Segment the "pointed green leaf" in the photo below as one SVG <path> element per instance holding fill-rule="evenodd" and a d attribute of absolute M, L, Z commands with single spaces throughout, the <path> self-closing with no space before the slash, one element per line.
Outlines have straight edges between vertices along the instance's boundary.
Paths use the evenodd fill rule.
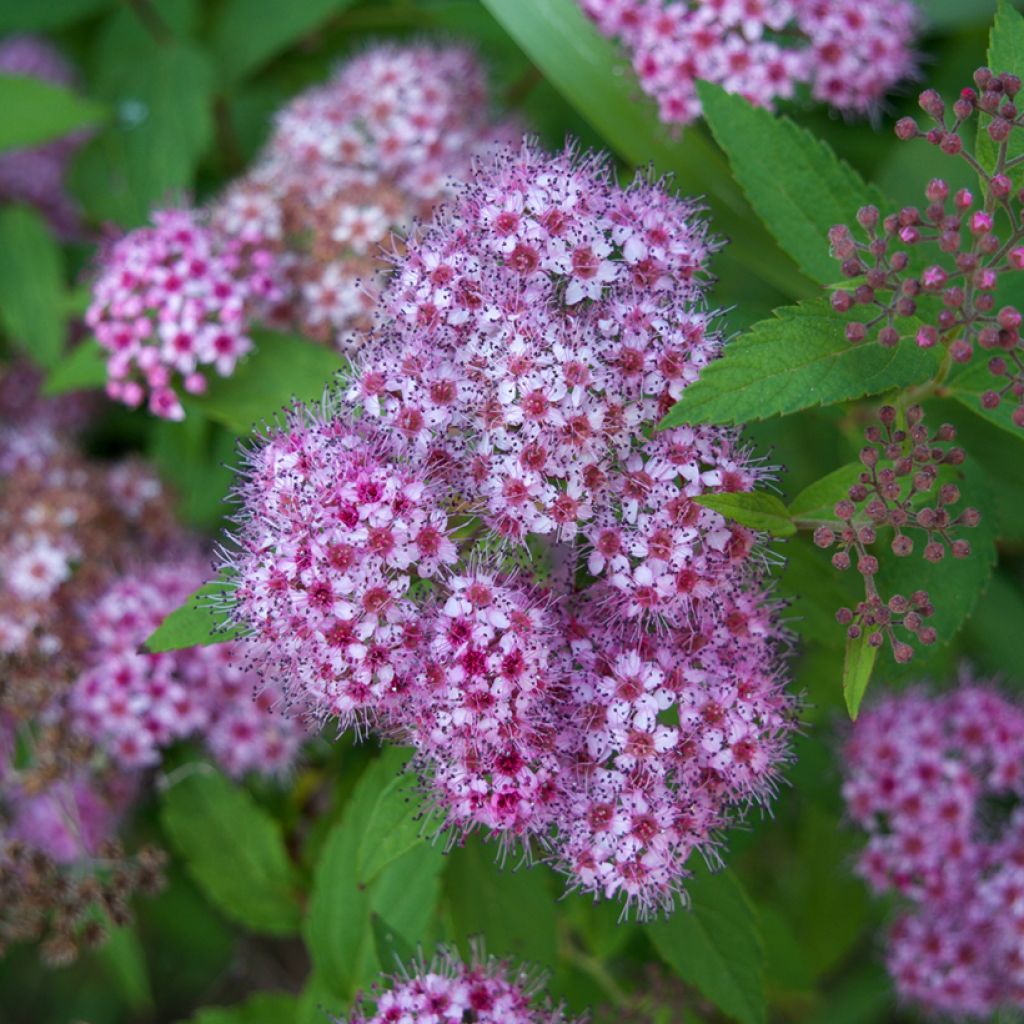
<path fill-rule="evenodd" d="M 838 521 L 833 508 L 837 502 L 848 498 L 849 488 L 858 482 L 864 468 L 860 462 L 850 463 L 835 470 L 809 485 L 794 498 L 788 509 L 789 516 L 802 524 L 808 525 L 823 521 L 828 522 Z"/>
<path fill-rule="evenodd" d="M 326 388 L 347 365 L 333 349 L 300 336 L 263 330 L 252 331 L 255 348 L 228 378 L 213 379 L 205 396 L 193 403 L 195 408 L 239 434 L 248 434 L 256 423 L 271 419 L 294 400 L 319 405 Z"/>
<path fill-rule="evenodd" d="M 766 532 L 777 537 L 791 536 L 796 531 L 785 506 L 777 496 L 763 491 L 705 494 L 692 499 L 699 505 L 715 510 L 727 518 L 745 526 Z"/>
<path fill-rule="evenodd" d="M 698 82 L 698 91 L 705 117 L 717 142 L 727 154 L 734 175 L 756 212 L 781 247 L 816 282 L 830 285 L 838 276 L 838 263 L 829 253 L 828 230 L 838 223 L 852 224 L 858 208 L 866 204 L 887 205 L 879 189 L 869 185 L 825 143 L 784 116 L 752 105 L 746 99 L 707 82 Z"/>
<path fill-rule="evenodd" d="M 170 42 L 160 45 L 148 40 L 145 52 L 109 68 L 100 79 L 101 96 L 113 106 L 116 115 L 112 122 L 78 153 L 71 174 L 72 189 L 93 217 L 134 227 L 147 219 L 152 207 L 170 202 L 193 189 L 198 161 L 213 139 L 213 72 L 208 55 L 188 43 Z"/>
<path fill-rule="evenodd" d="M 277 823 L 246 791 L 206 765 L 186 765 L 190 772 L 177 779 L 162 793 L 160 818 L 164 829 L 193 878 L 211 901 L 227 915 L 254 931 L 274 935 L 288 935 L 297 932 L 301 918 L 293 868 Z"/>
<path fill-rule="evenodd" d="M 0 327 L 37 365 L 50 368 L 59 361 L 65 340 L 65 323 L 62 305 L 64 286 L 64 266 L 62 253 L 49 228 L 37 212 L 26 207 L 16 206 L 0 210 Z"/>
<path fill-rule="evenodd" d="M 368 825 L 378 816 L 377 809 L 383 793 L 387 791 L 409 756 L 408 750 L 387 747 L 359 780 L 341 821 L 331 829 L 317 863 L 304 931 L 316 975 L 336 1000 L 349 1000 L 356 989 L 370 982 L 382 966 L 378 962 L 371 915 L 377 914 L 409 944 L 421 943 L 440 896 L 440 872 L 445 861 L 439 849 L 421 840 L 379 868 L 371 880 L 363 869 L 363 862 L 372 862 L 372 851 L 364 850 Z"/>
<path fill-rule="evenodd" d="M 1019 441 L 1024 441 L 1024 429 L 1015 425 L 1012 420 L 1012 415 L 1018 403 L 1012 394 L 1006 395 L 995 409 L 989 409 L 982 406 L 981 398 L 984 393 L 990 390 L 999 391 L 1006 379 L 995 378 L 989 371 L 985 360 L 969 367 L 963 372 L 949 380 L 943 390 L 973 413 L 985 419 L 1011 434 Z"/>
<path fill-rule="evenodd" d="M 713 874 L 700 864 L 686 885 L 691 905 L 647 926 L 646 930 L 659 954 L 683 980 L 694 986 L 726 1015 L 742 1024 L 759 1024 L 765 1020 L 764 971 L 764 953 L 757 916 L 741 884 L 732 872 L 724 870 Z"/>
<path fill-rule="evenodd" d="M 105 352 L 94 338 L 86 338 L 73 348 L 65 352 L 53 366 L 48 375 L 42 389 L 44 395 L 53 396 L 73 391 L 102 388 L 106 384 L 107 374 L 107 361 Z"/>
<path fill-rule="evenodd" d="M 227 578 L 219 578 L 205 584 L 194 593 L 178 608 L 171 612 L 143 644 L 143 650 L 149 653 L 160 653 L 173 650 L 221 643 L 244 635 L 244 629 L 226 626 L 226 617 L 216 606 L 217 600 L 233 587 Z"/>
<path fill-rule="evenodd" d="M 825 299 L 777 309 L 771 319 L 764 320 L 726 345 L 722 356 L 703 369 L 700 378 L 686 389 L 682 398 L 662 421 L 661 428 L 688 423 L 740 424 L 816 406 L 825 406 L 925 381 L 934 376 L 939 365 L 936 352 L 907 345 L 888 350 L 877 344 L 851 344 L 845 337 L 844 321 L 833 313 Z"/>
<path fill-rule="evenodd" d="M 106 118 L 108 111 L 103 105 L 81 96 L 66 88 L 39 78 L 20 75 L 0 74 L 0 110 L 5 111 L 0 121 L 0 151 L 30 147 L 60 138 L 94 125 Z"/>
<path fill-rule="evenodd" d="M 857 639 L 847 638 L 842 681 L 843 690 L 846 706 L 851 719 L 856 720 L 865 693 L 878 655 L 878 648 L 868 644 L 868 631 L 864 631 Z"/>

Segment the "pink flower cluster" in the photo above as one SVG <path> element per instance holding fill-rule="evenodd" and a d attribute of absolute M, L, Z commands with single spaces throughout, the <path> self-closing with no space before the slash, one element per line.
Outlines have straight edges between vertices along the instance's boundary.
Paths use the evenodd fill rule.
<path fill-rule="evenodd" d="M 570 541 L 601 512 L 619 506 L 630 521 L 638 493 L 652 494 L 653 472 L 675 479 L 673 467 L 653 453 L 661 442 L 645 445 L 643 427 L 657 422 L 721 346 L 700 303 L 707 283 L 706 260 L 716 246 L 693 204 L 640 177 L 624 190 L 613 184 L 609 162 L 595 156 L 578 157 L 570 150 L 553 158 L 529 144 L 490 159 L 408 246 L 382 299 L 381 328 L 369 341 L 349 397 L 403 439 L 406 445 L 473 501 L 483 501 L 483 520 L 500 537 L 521 543 L 528 533 Z"/>
<path fill-rule="evenodd" d="M 353 382 L 317 412 L 297 408 L 250 452 L 239 496 L 238 533 L 223 562 L 237 583 L 228 607 L 255 659 L 312 709 L 412 747 L 425 796 L 454 843 L 476 828 L 553 864 L 583 891 L 623 901 L 642 916 L 676 903 L 693 849 L 714 856 L 717 831 L 747 807 L 771 799 L 797 707 L 785 690 L 780 651 L 785 639 L 761 574 L 760 538 L 692 500 L 705 492 L 749 490 L 766 475 L 729 430 L 683 427 L 657 434 L 654 425 L 719 347 L 701 304 L 711 241 L 694 207 L 644 179 L 620 189 L 601 160 L 567 153 L 551 157 L 528 145 L 492 156 L 404 248 Z"/>
<path fill-rule="evenodd" d="M 581 7 L 605 35 L 620 40 L 627 49 L 644 91 L 657 101 L 662 122 L 683 125 L 701 116 L 696 81 L 712 81 L 756 104 L 770 107 L 778 100 L 791 98 L 799 87 L 808 85 L 814 98 L 847 113 L 865 114 L 877 108 L 886 92 L 917 69 L 912 47 L 919 18 L 910 0 L 690 0 L 667 3 L 662 0 L 579 0 Z"/>
<path fill-rule="evenodd" d="M 869 835 L 857 869 L 876 892 L 896 892 L 913 906 L 898 919 L 889 934 L 889 968 L 900 994 L 932 1012 L 985 1018 L 1001 1007 L 1024 1007 L 1024 758 L 1024 710 L 990 687 L 967 680 L 951 693 L 933 697 L 920 688 L 885 700 L 860 717 L 846 748 L 845 798 L 850 815 Z"/>
<path fill-rule="evenodd" d="M 469 965 L 460 960 L 455 952 L 445 949 L 428 965 L 421 960 L 406 967 L 398 974 L 386 979 L 386 987 L 374 992 L 371 1006 L 361 997 L 357 997 L 357 1006 L 348 1017 L 336 1020 L 338 1024 L 470 1024 L 582 1024 L 582 1019 L 568 1017 L 564 1009 L 538 997 L 544 980 L 521 969 L 515 970 L 509 963 L 476 955 Z"/>
<path fill-rule="evenodd" d="M 85 138 L 80 132 L 36 146 L 8 151 L 0 154 L 0 202 L 26 203 L 37 208 L 62 237 L 74 235 L 79 225 L 79 215 L 74 203 L 64 188 L 65 171 L 71 158 Z M 14 35 L 0 41 L 0 74 L 34 78 L 70 89 L 77 83 L 74 71 L 61 54 L 44 40 L 28 35 Z"/>
<path fill-rule="evenodd" d="M 177 740 L 201 734 L 214 757 L 229 774 L 238 776 L 251 771 L 273 774 L 287 770 L 307 732 L 302 719 L 280 710 L 281 694 L 271 683 L 260 688 L 254 675 L 238 666 L 239 653 L 232 643 L 160 653 L 142 653 L 139 647 L 171 610 L 179 606 L 204 579 L 205 567 L 201 560 L 186 556 L 167 563 L 149 565 L 135 574 L 120 577 L 86 611 L 84 627 L 93 644 L 86 667 L 70 689 L 70 705 L 79 727 L 123 768 L 133 769 L 158 763 L 161 750 Z"/>
<path fill-rule="evenodd" d="M 368 326 L 383 273 L 382 249 L 393 231 L 408 227 L 416 217 L 427 215 L 455 179 L 465 177 L 472 155 L 486 150 L 497 139 L 519 136 L 511 124 L 494 125 L 488 121 L 486 83 L 479 61 L 466 48 L 420 44 L 409 46 L 380 45 L 346 63 L 329 82 L 301 94 L 278 114 L 274 134 L 258 165 L 229 189 L 213 208 L 214 223 L 225 235 L 245 245 L 276 251 L 280 280 L 286 284 L 286 295 L 270 313 L 280 322 L 293 324 L 305 333 L 348 351 L 359 345 L 359 332 Z"/>
<path fill-rule="evenodd" d="M 251 253 L 246 266 L 227 243 L 203 224 L 199 215 L 189 210 L 165 210 L 154 213 L 152 226 L 137 229 L 114 243 L 105 254 L 85 320 L 108 355 L 108 396 L 134 408 L 148 398 L 148 408 L 154 415 L 180 421 L 185 415 L 175 385 L 180 381 L 188 393 L 200 394 L 208 387 L 204 368 L 213 367 L 220 376 L 231 375 L 238 360 L 253 348 L 246 331 L 253 303 L 276 294 L 267 252 Z"/>

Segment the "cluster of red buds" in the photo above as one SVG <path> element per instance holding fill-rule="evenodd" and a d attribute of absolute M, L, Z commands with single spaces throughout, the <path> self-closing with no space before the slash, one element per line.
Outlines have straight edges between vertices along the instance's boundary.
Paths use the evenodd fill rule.
<path fill-rule="evenodd" d="M 881 566 L 877 554 L 880 530 L 892 531 L 889 548 L 894 556 L 905 559 L 915 551 L 914 533 L 924 539 L 923 557 L 932 564 L 942 561 L 948 553 L 958 560 L 970 556 L 970 542 L 953 535 L 956 528 L 977 526 L 981 514 L 971 506 L 958 512 L 950 509 L 961 500 L 960 489 L 942 469 L 961 465 L 965 457 L 963 449 L 949 445 L 956 438 L 953 426 L 945 423 L 930 435 L 920 406 L 907 408 L 904 425 L 898 425 L 898 412 L 893 406 L 884 406 L 879 412 L 880 425 L 871 424 L 865 431 L 866 446 L 859 452 L 863 470 L 845 498 L 836 503 L 834 513 L 842 526 L 819 525 L 814 534 L 814 543 L 821 548 L 837 548 L 832 558 L 833 567 L 844 572 L 854 564 L 864 579 L 866 597 L 855 609 L 844 607 L 837 612 L 837 621 L 846 626 L 849 638 L 856 639 L 866 633 L 870 646 L 879 647 L 888 639 L 897 662 L 907 662 L 913 657 L 913 647 L 896 635 L 899 627 L 925 645 L 936 642 L 936 630 L 925 622 L 934 612 L 928 593 L 920 590 L 910 595 L 894 594 L 886 599 L 880 594 L 877 577 Z"/>
<path fill-rule="evenodd" d="M 908 207 L 883 217 L 875 206 L 861 207 L 856 218 L 868 241 L 858 240 L 847 225 L 836 225 L 829 233 L 832 251 L 852 287 L 834 292 L 832 306 L 842 314 L 863 306 L 871 318 L 854 320 L 847 324 L 847 340 L 856 344 L 871 336 L 888 348 L 911 336 L 921 349 L 941 345 L 949 355 L 947 365 L 970 363 L 978 346 L 990 354 L 988 367 L 996 381 L 980 398 L 985 409 L 996 409 L 1006 396 L 1014 400 L 1013 423 L 1024 428 L 1024 344 L 1021 337 L 1022 312 L 1016 305 L 997 306 L 997 288 L 1003 275 L 1024 270 L 1024 189 L 1015 189 L 1009 173 L 1024 162 L 1024 154 L 1013 155 L 1012 133 L 1024 126 L 1013 97 L 1021 90 L 1020 78 L 980 68 L 973 76 L 978 89 L 964 88 L 949 117 L 944 101 L 934 89 L 922 92 L 919 103 L 935 126 L 924 132 L 912 117 L 900 119 L 895 129 L 901 140 L 924 138 L 950 155 L 959 155 L 977 171 L 982 184 L 980 197 L 963 187 L 952 194 L 946 180 L 934 179 L 927 184 L 925 208 Z M 963 130 L 977 112 L 995 155 L 990 171 L 964 147 Z M 917 256 L 914 250 L 927 250 L 928 256 Z"/>

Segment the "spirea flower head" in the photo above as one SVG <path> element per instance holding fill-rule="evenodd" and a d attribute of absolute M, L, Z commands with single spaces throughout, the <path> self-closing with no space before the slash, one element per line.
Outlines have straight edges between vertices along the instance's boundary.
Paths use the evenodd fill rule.
<path fill-rule="evenodd" d="M 267 430 L 247 456 L 246 477 L 237 494 L 240 509 L 236 551 L 225 556 L 236 578 L 231 607 L 232 616 L 251 633 L 250 645 L 257 658 L 319 713 L 338 715 L 344 725 L 360 724 L 386 712 L 406 681 L 418 644 L 418 608 L 409 596 L 415 582 L 433 577 L 457 559 L 442 495 L 420 465 L 396 457 L 394 446 L 372 425 L 359 424 L 329 408 L 318 412 L 299 407 L 288 414 L 284 424 Z"/>
<path fill-rule="evenodd" d="M 655 426 L 720 347 L 703 306 L 709 254 L 716 248 L 694 206 L 644 178 L 620 189 L 603 159 L 568 151 L 551 157 L 529 143 L 478 161 L 471 177 L 402 248 L 355 376 L 320 414 L 297 409 L 248 455 L 236 552 L 224 559 L 237 584 L 228 597 L 233 621 L 248 627 L 252 656 L 272 678 L 289 679 L 312 706 L 411 746 L 427 805 L 454 843 L 482 828 L 500 849 L 557 865 L 573 886 L 646 916 L 677 903 L 694 850 L 715 856 L 715 830 L 773 794 L 796 704 L 784 691 L 778 609 L 764 591 L 762 538 L 694 501 L 707 492 L 750 490 L 768 475 L 730 431 L 707 427 L 656 431 Z"/>
<path fill-rule="evenodd" d="M 719 0 L 689 0 L 665 4 L 664 0 L 580 0 L 580 5 L 605 35 L 621 40 L 645 91 L 657 101 L 662 122 L 684 124 L 700 116 L 696 84 L 699 79 L 715 82 L 759 105 L 772 107 L 777 100 L 791 98 L 799 86 L 809 86 L 814 98 L 846 113 L 865 114 L 876 109 L 887 91 L 916 70 L 912 47 L 919 16 L 910 0 Z"/>
<path fill-rule="evenodd" d="M 249 272 L 236 252 L 191 210 L 169 209 L 155 212 L 152 225 L 134 230 L 114 243 L 104 252 L 86 320 L 108 355 L 108 395 L 133 408 L 146 401 L 150 412 L 165 419 L 179 420 L 184 417 L 178 387 L 196 395 L 206 390 L 208 370 L 227 377 L 253 345 L 246 331 L 251 305 L 259 296 L 261 278 Z"/>
<path fill-rule="evenodd" d="M 554 743 L 567 697 L 564 689 L 570 665 L 559 618 L 548 594 L 516 577 L 506 578 L 478 566 L 444 580 L 444 596 L 428 604 L 422 614 L 423 648 L 411 674 L 408 703 L 398 716 L 400 738 L 416 748 L 416 766 L 423 777 L 426 793 L 454 842 L 480 825 L 493 831 L 503 842 L 544 839 L 555 823 L 560 806 L 560 764 Z"/>
<path fill-rule="evenodd" d="M 540 997 L 544 978 L 508 963 L 476 954 L 468 965 L 454 951 L 445 949 L 428 965 L 421 960 L 414 962 L 395 975 L 385 979 L 369 1000 L 362 998 L 349 1016 L 337 1020 L 336 1024 L 497 1024 L 585 1024 L 585 1018 L 569 1017 L 564 1009 Z"/>
<path fill-rule="evenodd" d="M 170 611 L 179 606 L 204 579 L 204 566 L 198 559 L 183 557 L 169 563 L 148 565 L 135 574 L 119 578 L 88 610 L 85 627 L 93 643 L 87 666 L 72 688 L 70 702 L 78 725 L 114 762 L 128 769 L 156 764 L 162 749 L 179 739 L 195 735 L 204 736 L 213 755 L 230 774 L 241 775 L 253 770 L 271 774 L 287 770 L 307 732 L 301 715 L 291 716 L 281 706 L 281 691 L 271 683 L 260 687 L 257 678 L 237 664 L 239 653 L 232 644 L 190 648 L 157 654 L 140 652 L 139 647 Z"/>
<path fill-rule="evenodd" d="M 948 155 L 965 159 L 986 185 L 978 196 L 965 188 L 954 191 L 944 179 L 931 179 L 924 189 L 926 205 L 883 214 L 872 205 L 857 211 L 858 228 L 837 224 L 830 232 L 831 249 L 851 287 L 834 292 L 833 305 L 840 313 L 853 313 L 846 329 L 849 342 L 856 344 L 870 338 L 891 349 L 902 342 L 924 348 L 943 347 L 953 363 L 970 364 L 980 349 L 993 379 L 979 400 L 984 409 L 993 411 L 1009 400 L 1013 425 L 1024 428 L 1024 344 L 1021 333 L 1022 310 L 1015 304 L 998 305 L 998 294 L 1024 267 L 1024 252 L 1019 224 L 1024 191 L 1015 188 L 1010 176 L 1016 161 L 1009 141 L 1024 129 L 1016 100 L 1022 84 L 1014 74 L 995 74 L 984 66 L 974 73 L 975 88 L 965 88 L 950 110 L 934 89 L 920 94 L 920 106 L 933 126 L 924 132 L 914 118 L 902 118 L 895 127 L 901 140 L 925 139 Z M 983 167 L 971 152 L 976 137 L 989 143 L 995 155 Z"/>
<path fill-rule="evenodd" d="M 782 634 L 773 620 L 776 609 L 762 594 L 719 586 L 706 611 L 695 612 L 687 626 L 649 634 L 638 630 L 612 633 L 599 606 L 586 605 L 566 623 L 574 660 L 559 746 L 565 760 L 561 782 L 568 803 L 559 820 L 555 861 L 573 889 L 619 900 L 643 918 L 674 907 L 689 872 L 685 864 L 696 849 L 711 861 L 719 859 L 716 834 L 752 803 L 767 804 L 774 793 L 795 721 L 796 705 L 777 666 Z"/>
<path fill-rule="evenodd" d="M 70 159 L 85 137 L 80 131 L 40 145 L 12 150 L 0 154 L 0 202 L 26 203 L 37 208 L 59 234 L 65 237 L 75 234 L 79 226 L 78 210 L 64 187 L 64 175 Z M 69 89 L 76 86 L 76 76 L 71 66 L 55 48 L 43 39 L 28 35 L 14 35 L 0 41 L 0 74 L 35 78 Z"/>
<path fill-rule="evenodd" d="M 707 281 L 706 260 L 716 246 L 692 203 L 672 197 L 661 185 L 640 177 L 626 189 L 615 184 L 605 159 L 568 151 L 551 157 L 529 143 L 479 162 L 472 177 L 408 243 L 382 300 L 379 327 L 370 340 L 349 400 L 380 420 L 411 450 L 446 474 L 456 489 L 486 501 L 485 522 L 498 536 L 519 543 L 530 533 L 569 541 L 613 500 L 615 468 L 630 457 L 642 435 L 641 426 L 659 420 L 720 346 L 701 304 Z"/>
<path fill-rule="evenodd" d="M 910 903 L 910 909 L 897 920 L 889 936 L 889 967 L 900 994 L 934 1012 L 985 1017 L 1001 1006 L 1024 1007 L 1024 817 L 1019 804 L 1024 794 L 1024 711 L 992 688 L 965 678 L 960 687 L 945 695 L 933 696 L 922 688 L 886 698 L 860 717 L 846 746 L 846 780 L 843 791 L 851 818 L 867 832 L 868 840 L 857 869 L 876 892 L 896 891 Z"/>
<path fill-rule="evenodd" d="M 457 46 L 379 45 L 345 63 L 327 83 L 302 93 L 277 115 L 274 134 L 258 165 L 213 206 L 213 222 L 232 239 L 276 253 L 278 278 L 291 284 L 284 301 L 267 313 L 272 319 L 297 323 L 304 333 L 349 351 L 361 344 L 360 331 L 369 326 L 382 274 L 387 266 L 381 251 L 393 231 L 408 227 L 415 217 L 427 215 L 455 180 L 465 176 L 472 156 L 485 150 L 497 139 L 510 139 L 520 133 L 509 122 L 494 124 L 488 118 L 487 91 L 481 64 L 470 51 Z"/>

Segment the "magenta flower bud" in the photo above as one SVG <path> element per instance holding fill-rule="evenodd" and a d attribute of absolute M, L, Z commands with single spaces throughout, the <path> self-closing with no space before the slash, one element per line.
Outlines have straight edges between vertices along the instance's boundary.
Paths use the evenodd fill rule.
<path fill-rule="evenodd" d="M 996 347 L 999 343 L 999 338 L 1000 332 L 998 328 L 989 324 L 978 333 L 978 342 L 981 347 L 985 349 L 991 349 Z"/>
<path fill-rule="evenodd" d="M 1012 191 L 1012 181 L 1008 176 L 1001 174 L 993 176 L 990 183 L 990 188 L 994 196 L 1001 199 L 1008 198 Z"/>
<path fill-rule="evenodd" d="M 851 343 L 858 343 L 863 341 L 866 336 L 866 328 L 863 323 L 855 321 L 846 325 L 845 334 L 847 341 Z"/>
<path fill-rule="evenodd" d="M 865 229 L 872 229 L 879 223 L 879 212 L 878 208 L 872 205 L 867 205 L 859 209 L 856 215 L 858 223 Z"/>
<path fill-rule="evenodd" d="M 1007 363 L 1002 357 L 995 357 L 989 361 L 987 365 L 990 374 L 997 377 L 1004 376 L 1007 371 Z"/>
<path fill-rule="evenodd" d="M 924 289 L 930 291 L 937 291 L 943 288 L 949 276 L 943 267 L 936 265 L 932 265 L 924 270 L 921 275 L 920 282 Z"/>
<path fill-rule="evenodd" d="M 953 132 L 947 132 L 941 141 L 940 147 L 945 154 L 950 155 L 957 155 L 962 151 L 963 145 L 961 138 Z"/>
<path fill-rule="evenodd" d="M 974 103 L 961 97 L 954 102 L 953 107 L 953 111 L 954 115 L 958 121 L 965 121 L 970 117 L 974 109 Z"/>
<path fill-rule="evenodd" d="M 851 309 L 854 303 L 854 298 L 849 291 L 840 290 L 833 293 L 831 297 L 831 304 L 833 309 L 839 313 L 846 313 Z"/>
<path fill-rule="evenodd" d="M 962 306 L 965 300 L 965 294 L 962 288 L 954 286 L 945 290 L 942 297 L 945 305 L 952 308 L 958 308 Z"/>
<path fill-rule="evenodd" d="M 1021 79 L 1016 75 L 1009 73 L 1002 73 L 1000 77 L 1004 93 L 1010 97 L 1014 96 L 1021 90 Z"/>
<path fill-rule="evenodd" d="M 906 226 L 899 229 L 899 238 L 904 244 L 913 245 L 919 241 L 920 233 L 916 227 Z"/>
<path fill-rule="evenodd" d="M 965 211 L 973 205 L 974 199 L 973 194 L 967 188 L 962 188 L 957 191 L 954 198 L 954 204 L 960 211 Z"/>
<path fill-rule="evenodd" d="M 982 210 L 978 210 L 973 213 L 969 220 L 969 228 L 972 233 L 976 235 L 980 235 L 991 231 L 993 226 L 993 218 L 991 214 Z"/>
<path fill-rule="evenodd" d="M 1024 406 L 1018 406 L 1013 412 L 1011 417 L 1013 424 L 1019 428 L 1024 428 Z"/>
<path fill-rule="evenodd" d="M 1022 322 L 1022 314 L 1015 306 L 1006 306 L 1001 308 L 997 316 L 997 320 L 1000 326 L 1008 330 L 1017 330 L 1020 326 Z"/>
<path fill-rule="evenodd" d="M 962 338 L 958 338 L 951 344 L 949 349 L 951 357 L 955 362 L 961 363 L 965 363 L 969 362 L 973 354 L 973 347 L 968 339 Z"/>
<path fill-rule="evenodd" d="M 1000 143 L 1006 140 L 1010 133 L 1011 127 L 1011 123 L 1002 119 L 993 119 L 987 127 L 987 133 L 994 142 Z"/>
<path fill-rule="evenodd" d="M 930 180 L 926 188 L 925 193 L 930 202 L 940 204 L 945 202 L 949 194 L 949 188 L 948 184 L 945 180 L 938 178 Z"/>
<path fill-rule="evenodd" d="M 985 291 L 990 291 L 996 288 L 998 281 L 998 275 L 996 270 L 987 267 L 977 270 L 973 277 L 973 282 L 976 288 Z"/>
<path fill-rule="evenodd" d="M 1001 400 L 1000 396 L 996 391 L 988 390 L 982 394 L 980 402 L 983 408 L 989 410 L 995 410 L 1000 404 Z"/>
<path fill-rule="evenodd" d="M 944 103 L 939 93 L 933 89 L 928 89 L 919 94 L 919 104 L 921 108 L 932 117 L 936 119 L 941 119 L 944 113 Z"/>
<path fill-rule="evenodd" d="M 900 337 L 898 330 L 891 326 L 886 326 L 879 331 L 878 336 L 878 340 L 881 345 L 886 348 L 893 348 L 898 344 Z"/>
<path fill-rule="evenodd" d="M 1024 247 L 1019 246 L 1010 250 L 1007 259 L 1009 264 L 1013 269 L 1018 270 L 1024 269 Z"/>
<path fill-rule="evenodd" d="M 813 534 L 813 541 L 816 546 L 823 549 L 831 547 L 835 540 L 835 534 L 831 529 L 825 526 L 821 526 L 816 529 Z"/>
<path fill-rule="evenodd" d="M 895 134 L 900 140 L 905 141 L 915 138 L 919 133 L 919 128 L 915 119 L 911 117 L 903 117 L 896 122 L 895 129 Z"/>
<path fill-rule="evenodd" d="M 991 70 L 985 66 L 980 66 L 973 74 L 973 80 L 979 89 L 984 90 L 988 87 L 993 77 Z"/>

